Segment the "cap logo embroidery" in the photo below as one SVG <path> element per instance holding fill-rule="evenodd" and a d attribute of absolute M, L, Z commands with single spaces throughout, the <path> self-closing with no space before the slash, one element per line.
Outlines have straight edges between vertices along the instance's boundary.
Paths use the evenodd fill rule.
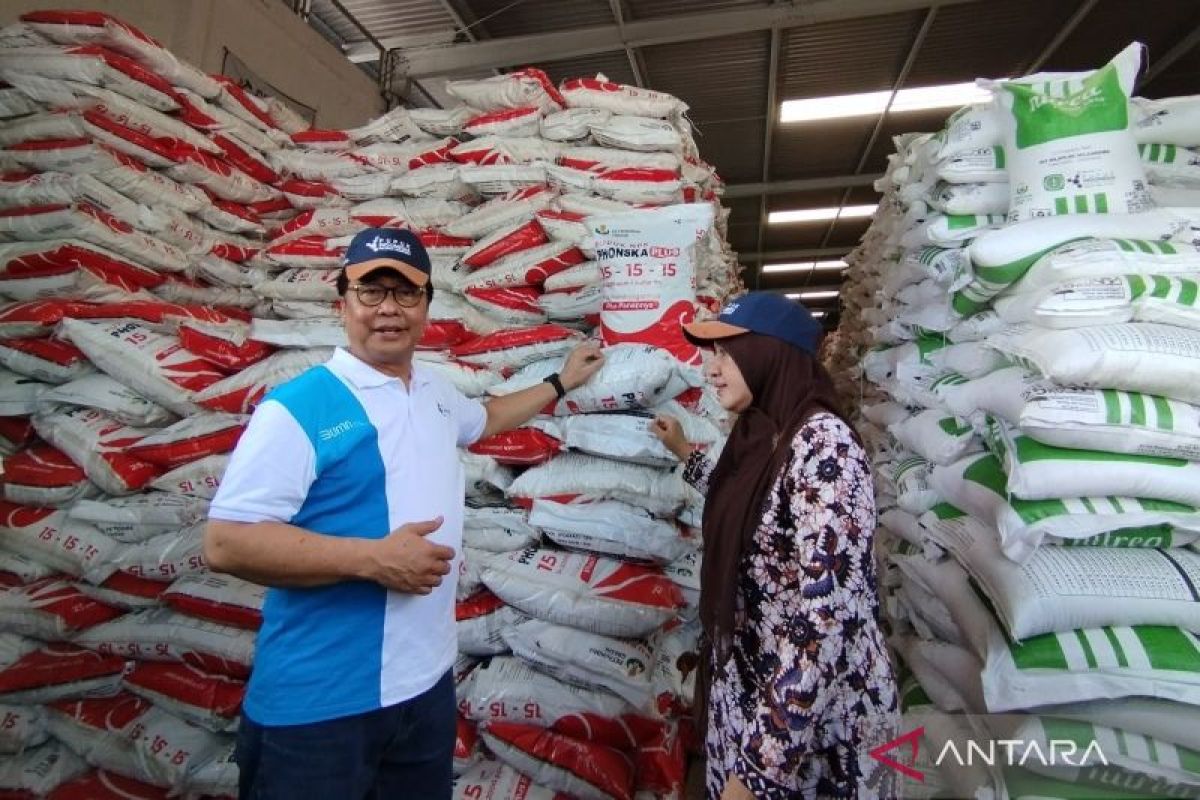
<path fill-rule="evenodd" d="M 364 245 L 373 252 L 388 251 L 401 253 L 407 256 L 412 256 L 411 249 L 408 243 L 403 241 L 388 238 L 377 235 L 374 239 Z"/>
<path fill-rule="evenodd" d="M 731 314 L 735 312 L 738 308 L 740 304 L 736 302 L 728 304 L 721 312 L 719 316 L 726 316 Z"/>

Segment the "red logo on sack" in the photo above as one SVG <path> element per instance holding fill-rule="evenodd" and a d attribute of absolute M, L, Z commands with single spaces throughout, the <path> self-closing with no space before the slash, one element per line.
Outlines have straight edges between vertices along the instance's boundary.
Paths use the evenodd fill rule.
<path fill-rule="evenodd" d="M 925 728 L 921 726 L 869 751 L 871 757 L 888 767 L 902 774 L 919 782 L 924 782 L 924 773 L 885 754 L 907 744 L 910 752 L 910 761 L 915 763 L 918 756 L 920 740 Z"/>

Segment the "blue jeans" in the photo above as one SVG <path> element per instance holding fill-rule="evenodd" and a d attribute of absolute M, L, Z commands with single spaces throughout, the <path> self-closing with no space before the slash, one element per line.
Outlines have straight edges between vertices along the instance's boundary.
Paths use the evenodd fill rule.
<path fill-rule="evenodd" d="M 387 708 L 310 724 L 283 726 L 263 726 L 243 716 L 237 738 L 236 758 L 240 771 L 239 800 L 447 800 L 451 797 L 453 756 L 456 733 L 456 704 L 452 674 L 448 672 L 435 686 L 419 696 Z"/>

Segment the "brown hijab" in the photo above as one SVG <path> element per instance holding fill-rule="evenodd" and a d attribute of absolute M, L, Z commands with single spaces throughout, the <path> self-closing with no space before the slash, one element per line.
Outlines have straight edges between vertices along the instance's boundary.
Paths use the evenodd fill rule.
<path fill-rule="evenodd" d="M 766 496 L 788 458 L 795 433 L 810 415 L 826 410 L 845 420 L 837 401 L 832 379 L 812 354 L 777 338 L 749 332 L 719 341 L 739 369 L 753 397 L 750 407 L 739 416 L 710 478 L 703 519 L 703 555 L 701 579 L 700 618 L 704 632 L 698 684 L 697 717 L 702 727 L 705 723 L 712 653 L 723 664 L 730 651 L 743 557 L 762 518 Z"/>

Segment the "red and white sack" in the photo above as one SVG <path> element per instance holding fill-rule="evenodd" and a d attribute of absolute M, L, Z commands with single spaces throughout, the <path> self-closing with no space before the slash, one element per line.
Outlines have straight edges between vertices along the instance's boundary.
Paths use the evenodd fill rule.
<path fill-rule="evenodd" d="M 449 156 L 458 163 L 480 165 L 499 165 L 530 164 L 536 162 L 553 162 L 558 156 L 560 146 L 537 137 L 485 136 L 457 145 L 449 151 Z"/>
<path fill-rule="evenodd" d="M 113 560 L 119 548 L 117 543 L 90 524 L 69 518 L 67 511 L 20 505 L 12 502 L 0 501 L 0 532 L 3 536 L 6 549 L 53 567 L 61 572 L 85 579 L 94 584 L 100 584 L 116 570 Z"/>
<path fill-rule="evenodd" d="M 544 71 L 533 68 L 525 68 L 501 75 L 482 79 L 451 81 L 446 82 L 446 92 L 472 108 L 488 110 L 520 108 L 532 106 L 545 111 L 552 111 L 565 107 L 564 99 Z"/>
<path fill-rule="evenodd" d="M 87 170 L 100 182 L 144 206 L 155 208 L 165 205 L 186 213 L 197 213 L 210 201 L 197 187 L 175 181 L 164 174 L 149 169 L 128 159 L 124 159 L 119 163 L 109 165 L 103 169 Z"/>
<path fill-rule="evenodd" d="M 633 410 L 653 407 L 678 395 L 690 387 L 678 362 L 667 352 L 651 345 L 618 345 L 604 349 L 605 361 L 596 376 L 586 384 L 571 391 L 554 405 L 554 415 L 563 416 L 571 414 Z M 489 394 L 501 396 L 538 384 L 553 372 L 561 370 L 566 358 L 556 358 L 537 362 L 522 369 L 507 380 L 491 388 Z"/>
<path fill-rule="evenodd" d="M 123 682 L 126 689 L 183 720 L 213 732 L 224 732 L 232 730 L 236 724 L 245 690 L 245 683 L 222 676 L 209 674 L 186 664 L 144 662 L 136 665 L 124 678 Z"/>
<path fill-rule="evenodd" d="M 470 308 L 482 313 L 482 317 L 472 316 L 469 321 L 472 328 L 482 333 L 495 332 L 497 328 L 528 327 L 545 324 L 546 316 L 539 304 L 540 294 L 536 288 L 528 286 L 515 286 L 509 287 L 484 289 L 478 288 L 466 289 L 465 298 Z"/>
<path fill-rule="evenodd" d="M 269 345 L 247 339 L 248 327 L 190 322 L 180 324 L 177 332 L 182 346 L 190 352 L 203 358 L 226 372 L 236 372 L 252 366 L 270 356 L 275 351 Z"/>
<path fill-rule="evenodd" d="M 163 584 L 141 578 L 119 571 L 114 573 L 100 585 L 94 585 L 84 582 L 73 584 L 77 589 L 90 598 L 123 611 L 132 611 L 157 606 L 164 588 Z"/>
<path fill-rule="evenodd" d="M 27 417 L 0 417 L 0 455 L 10 456 L 16 452 L 18 448 L 30 446 L 37 435 Z"/>
<path fill-rule="evenodd" d="M 597 256 L 603 275 L 602 337 L 606 343 L 640 342 L 667 349 L 683 362 L 695 365 L 700 363 L 700 351 L 683 337 L 681 324 L 691 321 L 695 316 L 696 247 L 709 233 L 713 224 L 713 207 L 709 204 L 690 204 L 634 214 L 593 216 L 587 220 L 596 242 Z"/>
<path fill-rule="evenodd" d="M 229 575 L 214 573 L 193 573 L 178 578 L 162 596 L 163 602 L 173 609 L 193 617 L 256 631 L 260 627 L 262 619 L 261 609 L 265 598 L 266 588 Z"/>
<path fill-rule="evenodd" d="M 666 798 L 670 800 L 683 800 L 687 781 L 689 761 L 679 721 L 662 724 L 657 731 L 640 742 L 635 756 L 636 790 L 635 797 Z"/>
<path fill-rule="evenodd" d="M 468 451 L 493 458 L 500 464 L 510 466 L 531 466 L 544 463 L 560 452 L 562 448 L 561 441 L 538 427 L 527 426 L 496 434 L 480 440 L 469 446 Z"/>
<path fill-rule="evenodd" d="M 197 619 L 163 608 L 155 608 L 128 614 L 111 622 L 90 628 L 75 638 L 75 644 L 106 655 L 116 655 L 141 661 L 153 661 L 187 663 L 206 671 L 243 679 L 248 676 L 253 657 L 255 634 L 251 631 Z"/>
<path fill-rule="evenodd" d="M 491 457 L 460 450 L 459 458 L 464 468 L 467 498 L 494 496 L 496 490 L 503 492 L 513 482 L 513 471 L 499 464 Z"/>
<path fill-rule="evenodd" d="M 585 215 L 571 212 L 546 209 L 537 213 L 536 217 L 539 224 L 551 240 L 570 242 L 582 247 L 590 237 L 590 233 L 585 221 Z"/>
<path fill-rule="evenodd" d="M 110 696 L 118 691 L 121 675 L 125 668 L 125 659 L 96 653 L 66 643 L 46 644 L 9 633 L 0 633 L 0 702 L 24 705 L 51 703 L 58 700 L 91 696 Z"/>
<path fill-rule="evenodd" d="M 519 476 L 508 489 L 508 497 L 521 499 L 526 505 L 536 498 L 573 500 L 577 495 L 583 500 L 619 500 L 647 510 L 656 516 L 667 518 L 673 516 L 686 503 L 688 496 L 687 487 L 679 476 L 669 471 L 572 452 L 568 452 Z"/>
<path fill-rule="evenodd" d="M 179 148 L 172 152 L 176 163 L 164 171 L 173 179 L 183 183 L 201 186 L 219 198 L 240 203 L 250 203 L 267 201 L 277 196 L 277 191 L 238 169 L 213 156 L 193 150 Z"/>
<path fill-rule="evenodd" d="M 26 416 L 35 412 L 38 407 L 39 396 L 55 387 L 4 369 L 0 374 L 0 416 Z"/>
<path fill-rule="evenodd" d="M 212 141 L 181 121 L 116 93 L 102 88 L 73 83 L 68 85 L 75 96 L 75 102 L 70 107 L 86 112 L 95 112 L 110 120 L 145 136 L 191 150 L 212 154 L 220 154 L 220 149 Z"/>
<path fill-rule="evenodd" d="M 649 711 L 652 691 L 650 678 L 654 662 L 654 653 L 645 643 L 635 640 L 613 638 L 539 620 L 528 620 L 503 631 L 504 641 L 516 656 L 537 669 L 565 683 L 578 686 L 604 689 L 624 698 L 633 708 Z"/>
<path fill-rule="evenodd" d="M 462 255 L 461 262 L 473 269 L 486 267 L 507 256 L 544 245 L 549 241 L 544 230 L 536 220 L 530 218 L 499 229 L 480 240 Z"/>
<path fill-rule="evenodd" d="M 172 166 L 174 162 L 172 147 L 164 142 L 113 120 L 96 110 L 83 111 L 83 125 L 86 135 L 139 162 L 148 167 L 159 169 Z"/>
<path fill-rule="evenodd" d="M 9 588 L 15 586 L 23 586 L 58 573 L 54 568 L 26 556 L 6 550 L 0 550 L 0 587 Z"/>
<path fill-rule="evenodd" d="M 521 189 L 544 185 L 547 180 L 547 168 L 543 163 L 525 164 L 461 165 L 458 169 L 460 178 L 476 192 L 485 197 L 503 196 Z"/>
<path fill-rule="evenodd" d="M 598 325 L 602 308 L 602 290 L 597 284 L 574 290 L 547 292 L 538 298 L 538 306 L 549 320 L 557 322 L 571 322 L 584 321 L 591 325 Z"/>
<path fill-rule="evenodd" d="M 139 288 L 154 288 L 166 280 L 164 276 L 101 247 L 78 240 L 63 240 L 28 242 L 16 242 L 0 245 L 0 260 L 5 278 L 13 278 L 69 274 L 74 280 L 69 286 L 82 295 L 85 291 L 83 277 L 87 276 L 135 291 Z M 6 280 L 4 284 L 5 292 L 9 291 L 10 283 Z"/>
<path fill-rule="evenodd" d="M 622 502 L 611 500 L 588 503 L 560 503 L 545 499 L 534 499 L 530 515 L 530 524 L 540 529 L 548 539 L 567 549 L 588 551 L 616 557 L 667 564 L 684 555 L 692 546 L 672 522 L 654 516 L 644 509 Z"/>
<path fill-rule="evenodd" d="M 559 89 L 569 108 L 595 108 L 608 110 L 616 114 L 630 114 L 663 119 L 684 114 L 688 107 L 683 101 L 669 94 L 608 81 L 602 74 L 593 78 L 580 78 L 563 81 Z"/>
<path fill-rule="evenodd" d="M 623 699 L 606 691 L 565 684 L 512 656 L 494 656 L 476 668 L 458 688 L 459 710 L 466 718 L 481 722 L 523 722 L 581 738 L 623 748 L 635 746 L 641 721 L 636 718 L 635 709 Z"/>
<path fill-rule="evenodd" d="M 102 209 L 131 225 L 141 227 L 147 210 L 138 204 L 89 175 L 73 175 L 66 173 L 40 173 L 13 180 L 0 180 L 0 205 L 7 207 L 16 207 L 46 205 L 69 205 L 75 203 L 87 203 Z"/>
<path fill-rule="evenodd" d="M 229 455 L 212 455 L 183 465 L 160 476 L 148 484 L 154 489 L 210 500 L 214 497 L 220 484 L 220 480 L 227 467 L 229 459 Z"/>
<path fill-rule="evenodd" d="M 499 374 L 493 370 L 442 358 L 440 354 L 424 353 L 418 352 L 417 357 L 422 369 L 427 369 L 447 380 L 468 397 L 481 397 L 494 385 L 501 380 Z"/>
<path fill-rule="evenodd" d="M 542 325 L 530 328 L 499 332 L 480 337 L 451 350 L 451 355 L 463 362 L 495 370 L 518 369 L 528 364 L 556 356 L 563 356 L 582 340 L 577 332 L 559 326 Z"/>
<path fill-rule="evenodd" d="M 67 506 L 81 498 L 93 497 L 100 493 L 99 489 L 87 479 L 86 474 L 64 453 L 49 445 L 40 443 L 29 446 L 5 459 L 3 491 L 5 499 L 12 503 L 49 508 L 59 508 Z"/>
<path fill-rule="evenodd" d="M 614 170 L 635 169 L 658 171 L 671 174 L 678 180 L 682 166 L 680 158 L 672 153 L 650 152 L 641 152 L 589 146 L 562 147 L 556 162 L 562 166 L 603 174 Z"/>
<path fill-rule="evenodd" d="M 590 129 L 593 124 L 599 124 L 608 119 L 612 112 L 601 108 L 568 108 L 568 109 L 547 114 L 540 122 L 540 133 L 543 139 L 555 142 L 572 142 L 584 139 L 590 136 Z"/>
<path fill-rule="evenodd" d="M 417 232 L 431 256 L 459 254 L 470 242 L 452 239 L 434 230 L 458 219 L 470 209 L 459 201 L 428 197 L 406 198 L 388 197 L 356 204 L 352 210 L 352 217 L 366 227 L 407 227 Z"/>
<path fill-rule="evenodd" d="M 189 796 L 231 798 L 237 795 L 238 789 L 239 768 L 236 762 L 236 738 L 232 736 L 221 736 L 222 745 L 216 754 L 200 761 L 189 771 L 186 782 L 186 790 Z"/>
<path fill-rule="evenodd" d="M 348 208 L 319 208 L 306 211 L 270 231 L 270 246 L 276 246 L 308 237 L 318 237 L 324 239 L 352 235 L 363 229 L 366 225 L 356 219 Z"/>
<path fill-rule="evenodd" d="M 550 185 L 565 194 L 590 194 L 594 188 L 595 174 L 591 171 L 553 164 L 546 166 L 547 179 Z"/>
<path fill-rule="evenodd" d="M 507 225 L 515 224 L 531 215 L 550 207 L 556 196 L 555 192 L 547 186 L 517 190 L 505 196 L 492 199 L 470 211 L 458 219 L 445 224 L 443 231 L 452 236 L 479 239 Z"/>
<path fill-rule="evenodd" d="M 192 274 L 212 285 L 244 288 L 248 288 L 254 285 L 257 275 L 253 269 L 242 264 L 235 263 L 212 254 L 206 254 L 195 260 Z"/>
<path fill-rule="evenodd" d="M 0 704 L 0 753 L 7 754 L 19 753 L 29 748 L 40 744 L 45 741 L 48 735 L 46 728 L 46 712 L 43 707 Z"/>
<path fill-rule="evenodd" d="M 556 201 L 556 205 L 563 211 L 589 216 L 598 214 L 631 212 L 639 210 L 635 204 L 628 203 L 578 192 L 571 192 L 562 194 Z"/>
<path fill-rule="evenodd" d="M 103 144 L 97 143 L 86 137 L 64 139 L 41 139 L 10 144 L 2 152 L 5 164 L 14 163 L 27 170 L 38 172 L 62 172 L 72 174 L 101 174 L 110 170 L 122 170 L 127 164 L 132 169 L 147 169 L 143 165 Z"/>
<path fill-rule="evenodd" d="M 453 773 L 456 777 L 465 773 L 481 760 L 482 753 L 479 743 L 477 730 L 475 724 L 460 715 L 456 715 L 456 738 L 454 750 Z"/>
<path fill-rule="evenodd" d="M 296 209 L 311 209 L 323 207 L 347 207 L 351 205 L 351 201 L 341 197 L 335 188 L 326 183 L 290 179 L 281 183 L 276 187 Z"/>
<path fill-rule="evenodd" d="M 364 145 L 379 142 L 403 143 L 427 138 L 422 130 L 413 122 L 410 109 L 398 107 L 356 128 L 347 129 L 346 133 L 357 143 Z"/>
<path fill-rule="evenodd" d="M 652 169 L 628 167 L 608 170 L 597 174 L 592 182 L 592 189 L 598 194 L 616 200 L 641 204 L 664 205 L 684 201 L 684 183 L 673 170 Z"/>
<path fill-rule="evenodd" d="M 286 267 L 333 270 L 340 268 L 345 255 L 345 248 L 334 243 L 339 239 L 330 239 L 314 236 L 307 236 L 282 244 L 268 246 L 264 252 L 269 261 Z"/>
<path fill-rule="evenodd" d="M 394 176 L 391 172 L 373 172 L 364 174 L 330 179 L 328 183 L 336 192 L 348 201 L 365 201 L 383 198 L 389 194 Z"/>
<path fill-rule="evenodd" d="M 528 523 L 527 513 L 518 507 L 500 503 L 481 501 L 467 501 L 463 526 L 463 546 L 494 553 L 504 553 L 523 549 L 540 541 L 540 533 Z"/>
<path fill-rule="evenodd" d="M 565 800 L 564 795 L 548 788 L 535 784 L 531 778 L 500 761 L 486 759 L 476 763 L 454 781 L 452 800 Z"/>
<path fill-rule="evenodd" d="M 61 742 L 52 740 L 18 755 L 13 755 L 0 760 L 0 793 L 6 796 L 20 798 L 31 797 L 36 798 L 45 797 L 62 784 L 80 776 L 88 771 L 87 763 Z"/>
<path fill-rule="evenodd" d="M 121 571 L 135 577 L 162 583 L 170 582 L 183 575 L 203 572 L 207 568 L 203 558 L 203 525 L 198 524 L 182 530 L 163 533 L 136 543 L 119 545 L 112 562 Z"/>
<path fill-rule="evenodd" d="M 469 547 L 463 547 L 462 557 L 459 562 L 458 577 L 456 588 L 456 601 L 461 602 L 469 599 L 476 594 L 485 590 L 481 580 L 482 567 L 488 562 L 490 554 L 484 551 L 477 551 Z"/>
<path fill-rule="evenodd" d="M 268 112 L 265 100 L 247 92 L 234 80 L 222 75 L 212 76 L 221 86 L 221 92 L 214 98 L 218 105 L 244 121 L 271 135 L 279 135 L 281 140 L 288 138 L 275 125 Z"/>
<path fill-rule="evenodd" d="M 33 338 L 29 339 L 0 339 L 0 364 L 12 371 L 51 384 L 64 384 L 94 372 L 94 368 L 83 352 L 71 343 L 54 339 Z"/>
<path fill-rule="evenodd" d="M 469 202 L 475 200 L 477 196 L 474 190 L 463 181 L 459 173 L 460 167 L 455 164 L 434 164 L 396 176 L 391 183 L 391 192 L 407 197 L 451 200 Z"/>
<path fill-rule="evenodd" d="M 665 120 L 633 115 L 615 114 L 606 120 L 591 126 L 591 134 L 596 143 L 602 146 L 645 152 L 665 152 L 678 153 L 683 150 L 684 142 L 682 135 L 672 123 Z"/>
<path fill-rule="evenodd" d="M 333 153 L 343 153 L 351 149 L 355 145 L 354 141 L 346 131 L 340 130 L 318 129 L 308 129 L 289 134 L 291 141 L 299 150 Z"/>
<path fill-rule="evenodd" d="M 75 238 L 106 248 L 139 264 L 169 272 L 182 272 L 188 267 L 187 257 L 179 248 L 136 230 L 107 213 L 89 205 L 83 204 L 72 206 L 44 206 L 0 211 L 0 234 L 12 238 L 31 241 Z"/>
<path fill-rule="evenodd" d="M 409 109 L 409 117 L 421 130 L 428 134 L 439 137 L 460 135 L 465 122 L 476 113 L 466 106 L 457 106 L 445 109 L 427 108 L 417 108 Z"/>
<path fill-rule="evenodd" d="M 220 231 L 261 237 L 266 231 L 260 216 L 249 206 L 213 197 L 211 204 L 202 208 L 196 215 L 206 224 Z"/>
<path fill-rule="evenodd" d="M 632 637 L 643 636 L 655 630 L 672 617 L 683 602 L 679 589 L 656 568 L 624 563 L 614 559 L 531 547 L 519 552 L 493 558 L 484 569 L 483 580 L 493 593 L 533 617 L 606 635 Z"/>
<path fill-rule="evenodd" d="M 191 772 L 223 750 L 228 744 L 223 737 L 186 722 L 157 706 L 153 706 L 139 719 L 140 734 L 134 743 L 134 752 L 140 766 L 152 778 L 152 782 L 181 790 L 185 788 Z"/>
<path fill-rule="evenodd" d="M 232 165 L 264 184 L 272 185 L 279 182 L 281 176 L 269 164 L 269 158 L 265 153 L 252 145 L 237 139 L 236 135 L 229 135 L 219 132 L 213 132 L 209 136 L 222 152 L 224 158 L 230 161 Z"/>
<path fill-rule="evenodd" d="M 266 393 L 270 389 L 298 375 L 307 369 L 328 360 L 332 353 L 327 347 L 299 350 L 285 350 L 277 353 L 239 373 L 215 383 L 195 394 L 195 401 L 203 408 L 235 414 L 249 414 Z"/>
<path fill-rule="evenodd" d="M 550 276 L 586 261 L 586 257 L 577 247 L 567 242 L 551 242 L 540 246 L 514 253 L 488 266 L 473 272 L 463 279 L 464 289 L 479 288 L 500 288 L 514 286 L 539 286 Z"/>
<path fill-rule="evenodd" d="M 62 641 L 71 639 L 74 634 L 121 616 L 122 610 L 90 598 L 73 585 L 57 578 L 51 577 L 26 586 L 10 588 L 0 593 L 0 630 L 44 641 Z"/>
<path fill-rule="evenodd" d="M 29 115 L 44 110 L 41 106 L 30 99 L 25 93 L 20 90 L 6 84 L 0 86 L 0 118 L 7 119 Z"/>
<path fill-rule="evenodd" d="M 97 409 L 119 422 L 132 427 L 160 427 L 168 424 L 176 418 L 164 408 L 148 400 L 104 373 L 95 373 L 52 388 L 41 394 L 42 405 L 65 404 Z"/>
<path fill-rule="evenodd" d="M 151 704 L 127 692 L 118 692 L 119 683 L 110 696 L 79 700 L 66 699 L 55 702 L 48 707 L 47 725 L 53 737 L 65 743 L 88 762 L 108 771 L 135 776 L 140 780 L 146 780 L 150 777 L 135 758 L 134 743 L 140 731 L 140 721 L 151 708 Z M 90 656 L 97 655 L 88 651 L 80 651 Z"/>
<path fill-rule="evenodd" d="M 142 438 L 127 449 L 129 455 L 165 469 L 172 469 L 207 456 L 231 452 L 245 427 L 246 420 L 243 416 L 217 413 L 207 413 L 187 418 Z"/>
<path fill-rule="evenodd" d="M 689 714 L 693 706 L 700 655 L 699 638 L 701 629 L 698 620 L 666 630 L 653 641 L 656 657 L 653 679 L 656 702 L 660 715 L 669 716 Z"/>
<path fill-rule="evenodd" d="M 117 773 L 101 770 L 92 770 L 79 777 L 63 783 L 47 796 L 47 800 L 170 800 L 170 789 L 158 786 Z"/>
<path fill-rule="evenodd" d="M 609 747 L 586 742 L 528 724 L 497 722 L 481 726 L 481 736 L 488 747 L 498 758 L 531 777 L 537 783 L 581 800 L 633 800 L 634 766 L 628 755 Z"/>
<path fill-rule="evenodd" d="M 164 533 L 180 531 L 207 519 L 207 502 L 194 498 L 161 492 L 148 492 L 132 496 L 99 500 L 81 500 L 70 508 L 67 513 L 70 523 L 79 523 L 94 526 L 105 535 L 118 542 L 129 543 L 141 542 Z"/>
<path fill-rule="evenodd" d="M 162 471 L 158 468 L 126 452 L 128 448 L 141 439 L 147 431 L 128 427 L 94 408 L 64 406 L 47 408 L 35 415 L 31 421 L 42 438 L 62 451 L 83 468 L 89 479 L 105 492 L 112 495 L 125 495 L 138 491 Z"/>
<path fill-rule="evenodd" d="M 587 261 L 582 263 L 547 278 L 542 287 L 545 292 L 570 292 L 584 288 L 599 287 L 602 280 L 602 274 L 599 264 L 593 261 Z M 553 222 L 548 224 L 545 214 L 539 214 L 539 223 L 549 230 L 556 226 Z M 580 222 L 576 223 L 581 231 L 583 236 L 587 236 L 586 229 L 582 222 L 583 217 L 580 215 Z M 558 236 L 552 233 L 552 238 L 563 239 L 568 238 Z"/>
<path fill-rule="evenodd" d="M 347 346 L 347 340 L 344 327 L 337 317 L 322 317 L 282 320 L 253 319 L 248 335 L 249 339 L 281 348 L 313 348 Z M 437 295 L 431 307 L 438 302 L 441 295 Z"/>
<path fill-rule="evenodd" d="M 443 164 L 451 161 L 450 151 L 459 144 L 457 139 L 447 137 L 433 142 L 417 142 L 400 144 L 387 142 L 375 143 L 352 150 L 348 155 L 364 167 L 374 171 L 394 173 L 417 169 L 434 164 Z"/>
<path fill-rule="evenodd" d="M 224 376 L 208 362 L 192 355 L 182 347 L 177 337 L 159 334 L 139 322 L 117 320 L 113 321 L 88 322 L 66 319 L 61 324 L 60 332 L 83 351 L 91 362 L 111 376 L 134 389 L 144 396 L 183 416 L 196 413 L 195 393 L 220 382 Z"/>
<path fill-rule="evenodd" d="M 327 182 L 339 178 L 352 177 L 376 171 L 344 152 L 326 152 L 311 150 L 289 150 L 279 149 L 269 155 L 270 165 L 281 174 L 289 174 L 301 179 L 310 181 Z"/>
<path fill-rule="evenodd" d="M 335 302 L 338 298 L 336 281 L 339 271 L 328 269 L 297 268 L 288 269 L 268 280 L 262 281 L 255 286 L 255 291 L 263 297 L 271 299 L 293 300 L 312 302 Z"/>
<path fill-rule="evenodd" d="M 441 351 L 468 342 L 476 337 L 476 331 L 487 324 L 479 314 L 459 296 L 447 291 L 437 293 L 429 304 L 428 321 L 424 332 L 418 345 L 419 349 Z"/>
<path fill-rule="evenodd" d="M 300 321 L 312 319 L 331 320 L 338 321 L 336 304 L 327 302 L 313 302 L 277 300 L 270 302 L 270 311 L 284 320 Z"/>
<path fill-rule="evenodd" d="M 508 652 L 508 647 L 502 636 L 503 631 L 530 618 L 522 612 L 506 603 L 485 589 L 483 589 L 456 603 L 456 628 L 459 652 L 470 656 L 488 656 Z"/>

